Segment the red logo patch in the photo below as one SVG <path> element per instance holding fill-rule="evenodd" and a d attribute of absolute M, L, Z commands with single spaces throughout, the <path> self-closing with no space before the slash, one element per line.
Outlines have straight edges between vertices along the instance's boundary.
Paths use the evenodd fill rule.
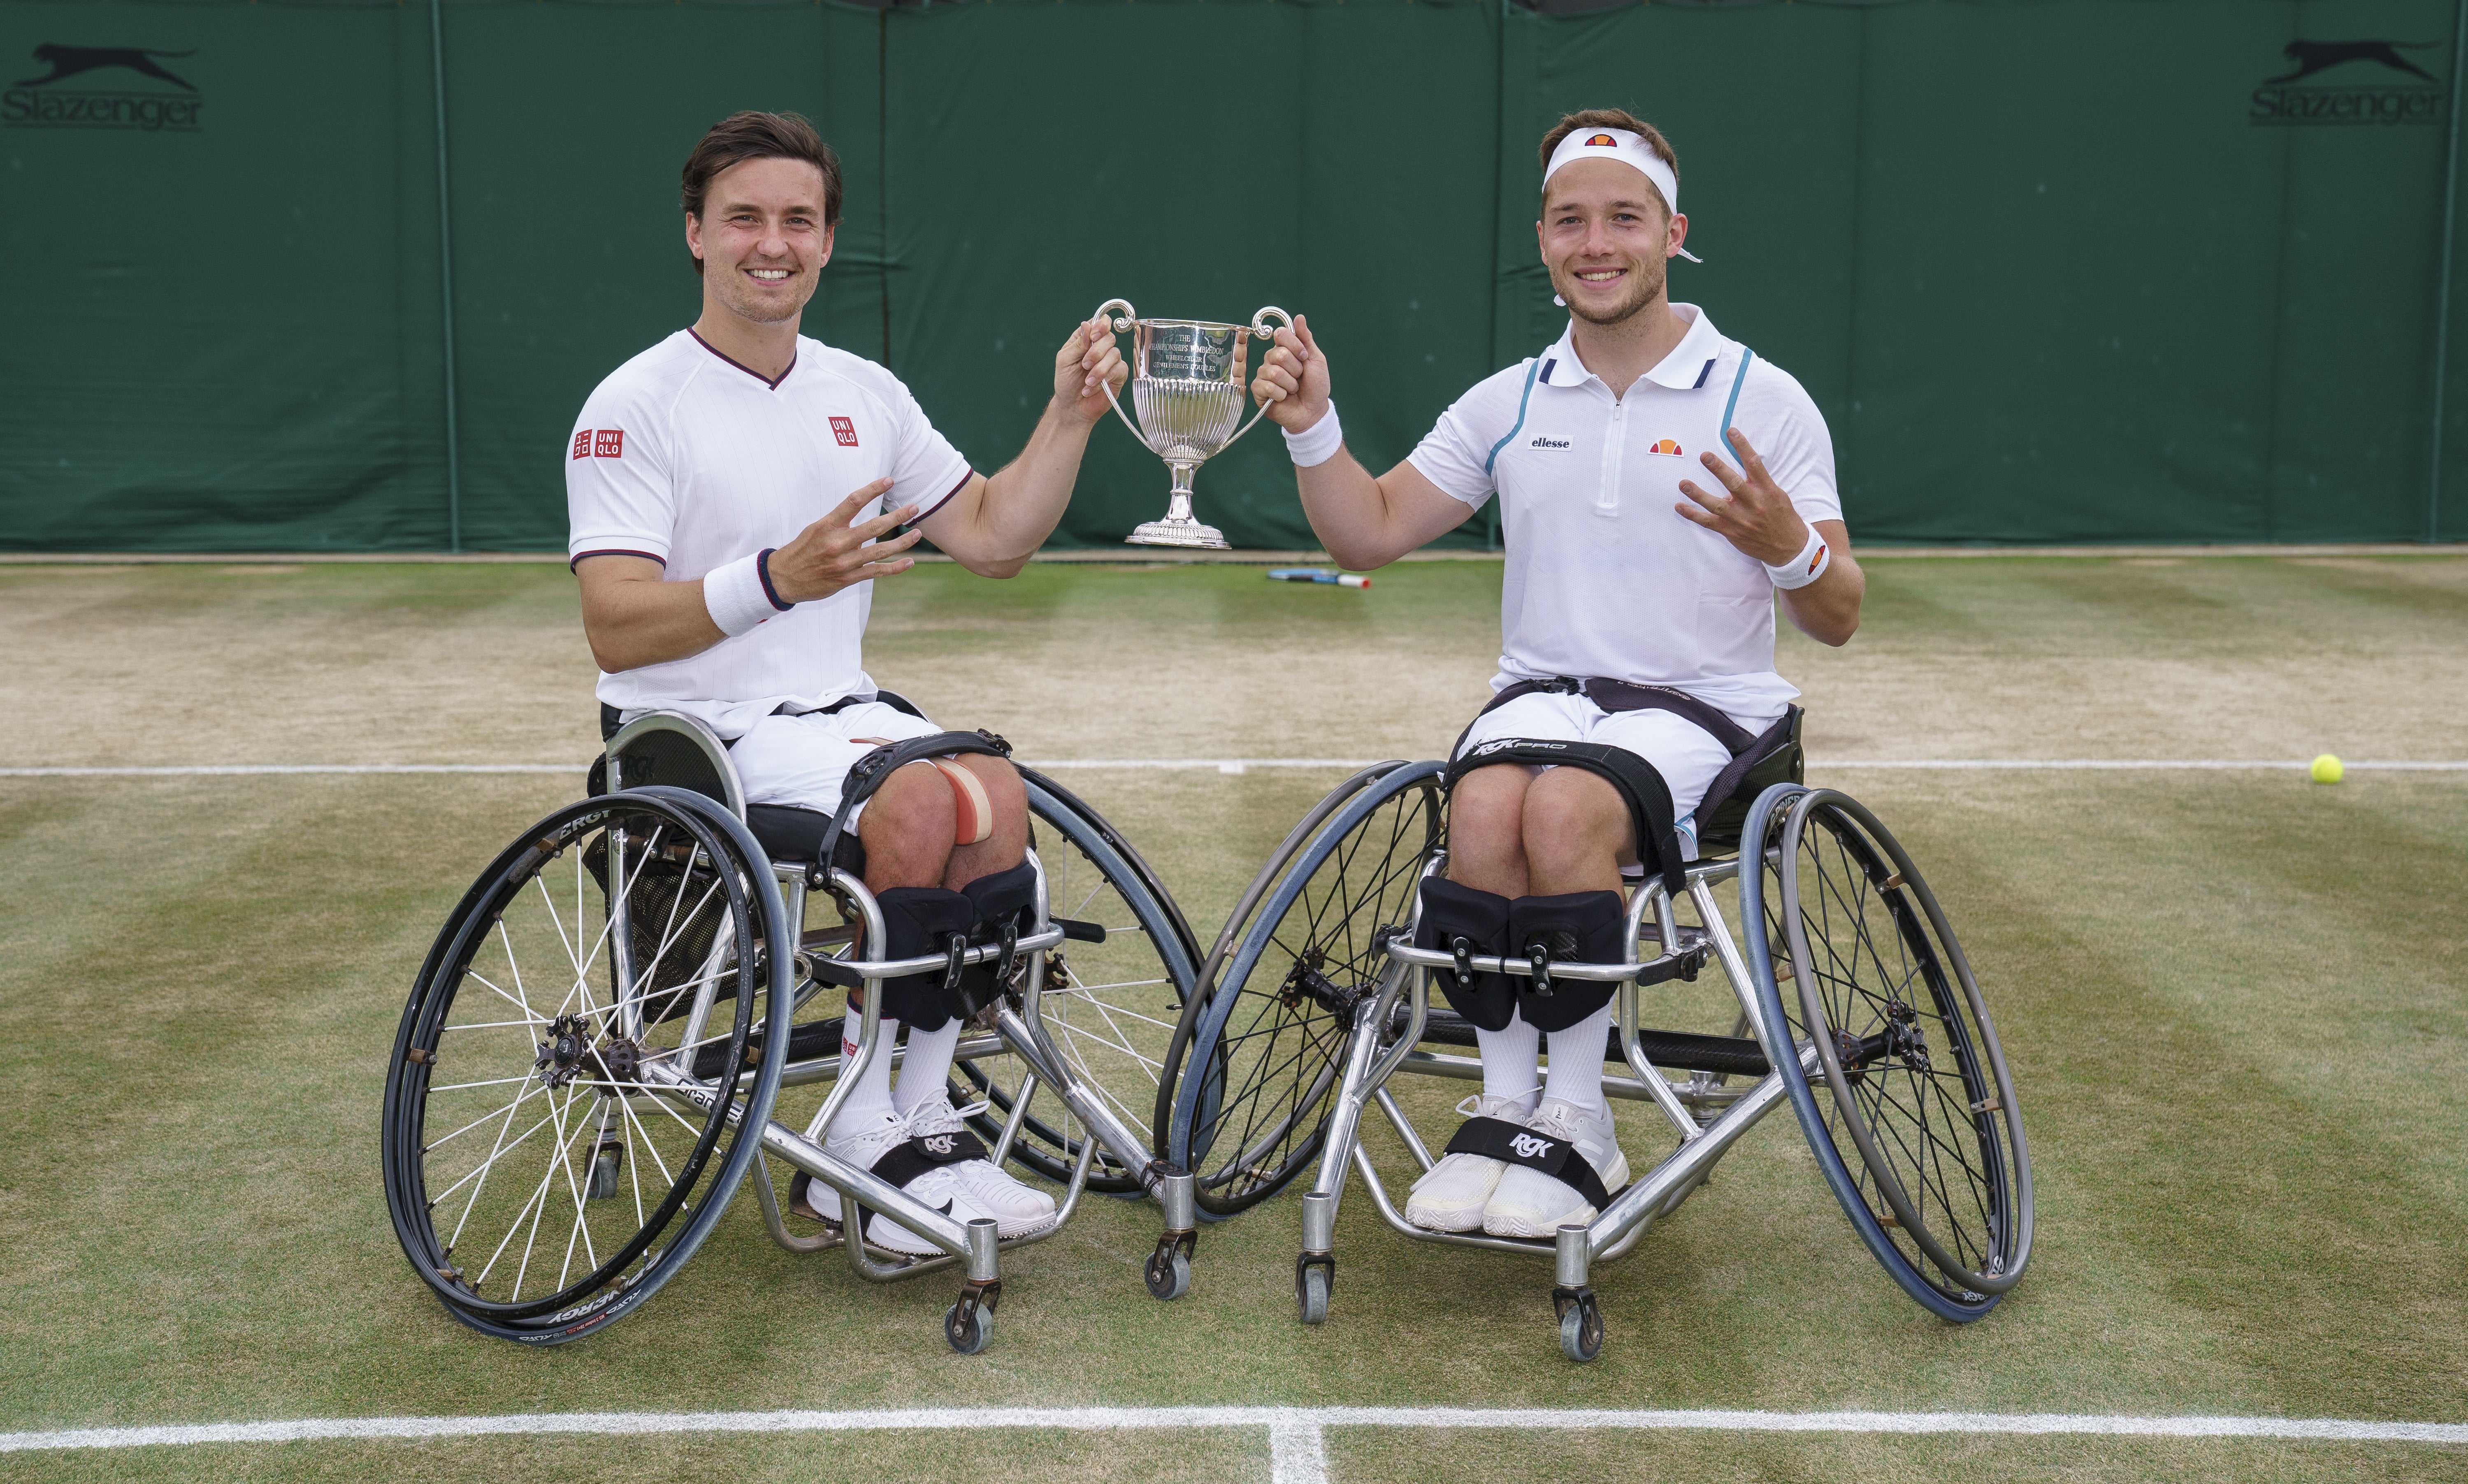
<path fill-rule="evenodd" d="M 1618 148 L 1618 142 L 1612 135 L 1606 133 L 1597 133 L 1586 141 L 1586 148 Z"/>
<path fill-rule="evenodd" d="M 621 429 L 605 429 L 596 431 L 592 455 L 602 458 L 621 458 L 624 435 Z"/>
<path fill-rule="evenodd" d="M 589 457 L 593 433 L 591 429 L 582 429 L 575 434 L 571 457 L 574 461 Z"/>
<path fill-rule="evenodd" d="M 1675 439 L 1663 438 L 1653 444 L 1647 451 L 1651 454 L 1670 456 L 1679 456 L 1683 452 L 1680 445 Z"/>
<path fill-rule="evenodd" d="M 829 421 L 838 445 L 849 447 L 858 446 L 858 439 L 852 419 L 834 415 Z"/>

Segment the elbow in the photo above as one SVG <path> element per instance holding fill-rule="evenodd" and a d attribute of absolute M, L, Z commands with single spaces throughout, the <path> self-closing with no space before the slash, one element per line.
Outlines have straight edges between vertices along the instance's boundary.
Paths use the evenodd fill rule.
<path fill-rule="evenodd" d="M 994 580 L 1003 580 L 1015 577 L 1030 563 L 1033 553 L 1001 559 L 976 558 L 955 558 L 959 564 L 974 575 Z"/>
<path fill-rule="evenodd" d="M 1343 569 L 1354 572 L 1367 572 L 1385 565 L 1394 556 L 1356 542 L 1324 539 L 1324 546 L 1333 561 Z"/>

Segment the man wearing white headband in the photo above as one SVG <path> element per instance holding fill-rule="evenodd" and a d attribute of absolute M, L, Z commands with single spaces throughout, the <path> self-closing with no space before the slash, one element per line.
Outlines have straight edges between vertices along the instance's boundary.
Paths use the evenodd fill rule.
<path fill-rule="evenodd" d="M 1687 254 L 1675 153 L 1657 129 L 1617 109 L 1566 116 L 1545 138 L 1539 250 L 1570 323 L 1556 343 L 1468 390 L 1405 461 L 1376 478 L 1347 451 L 1331 394 L 1330 364 L 1304 319 L 1278 334 L 1253 390 L 1286 433 L 1306 514 L 1331 555 L 1350 569 L 1376 568 L 1456 527 L 1497 493 L 1505 549 L 1501 653 L 1492 700 L 1456 744 L 1461 765 L 1531 741 L 1599 745 L 1598 770 L 1509 764 L 1452 767 L 1449 879 L 1424 883 L 1419 935 L 1431 947 L 1466 941 L 1475 953 L 1624 961 L 1622 869 L 1664 871 L 1696 855 L 1694 816 L 1720 774 L 1780 738 L 1796 690 L 1773 672 L 1774 598 L 1803 633 L 1839 647 L 1855 631 L 1864 582 L 1849 554 L 1825 422 L 1794 378 L 1719 332 L 1701 308 L 1668 300 L 1667 260 Z M 1534 1238 L 1592 1218 L 1599 1198 L 1629 1180 L 1601 1087 L 1612 987 L 1562 978 L 1541 995 L 1530 979 L 1436 974 L 1452 1006 L 1476 1027 L 1485 1083 L 1459 1141 L 1502 1153 L 1451 1153 L 1415 1185 L 1406 1214 L 1424 1227 Z M 1598 1176 L 1580 1190 L 1508 1152 L 1571 1141 Z M 1656 791 L 1667 789 L 1670 828 L 1652 824 Z M 1544 1032 L 1552 1049 L 1547 1087 L 1538 1068 Z"/>

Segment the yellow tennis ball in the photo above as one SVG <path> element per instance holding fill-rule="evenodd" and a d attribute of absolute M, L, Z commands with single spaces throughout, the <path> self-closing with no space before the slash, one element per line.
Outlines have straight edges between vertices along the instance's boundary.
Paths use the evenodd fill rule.
<path fill-rule="evenodd" d="M 2312 761 L 2310 767 L 2310 775 L 2313 781 L 2319 784 L 2336 784 L 2342 781 L 2343 769 L 2341 760 L 2335 755 L 2326 753 L 2319 756 Z"/>

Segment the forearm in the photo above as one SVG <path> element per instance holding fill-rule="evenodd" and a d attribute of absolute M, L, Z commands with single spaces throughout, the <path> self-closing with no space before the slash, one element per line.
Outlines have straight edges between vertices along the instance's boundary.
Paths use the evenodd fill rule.
<path fill-rule="evenodd" d="M 1864 574 L 1848 552 L 1837 547 L 1817 580 L 1803 588 L 1780 590 L 1781 604 L 1794 625 L 1804 633 L 1829 646 L 1839 647 L 1848 642 L 1858 628 L 1862 602 L 1864 594 Z"/>
<path fill-rule="evenodd" d="M 1296 468 L 1298 491 L 1306 516 L 1320 543 L 1340 565 L 1358 571 L 1381 567 L 1421 545 L 1423 540 L 1407 530 L 1383 483 L 1368 472 L 1348 450 L 1340 449 L 1335 456 L 1316 466 Z"/>
<path fill-rule="evenodd" d="M 1091 432 L 1091 425 L 1067 410 L 1049 404 L 1019 456 L 987 480 L 971 509 L 964 511 L 950 532 L 936 534 L 937 544 L 973 573 L 995 578 L 1016 576 L 1055 529 L 1068 504 Z"/>
<path fill-rule="evenodd" d="M 642 580 L 612 582 L 598 590 L 586 588 L 583 608 L 584 628 L 595 659 L 604 672 L 613 674 L 692 656 L 712 648 L 727 637 L 707 611 L 702 580 L 680 582 Z"/>

